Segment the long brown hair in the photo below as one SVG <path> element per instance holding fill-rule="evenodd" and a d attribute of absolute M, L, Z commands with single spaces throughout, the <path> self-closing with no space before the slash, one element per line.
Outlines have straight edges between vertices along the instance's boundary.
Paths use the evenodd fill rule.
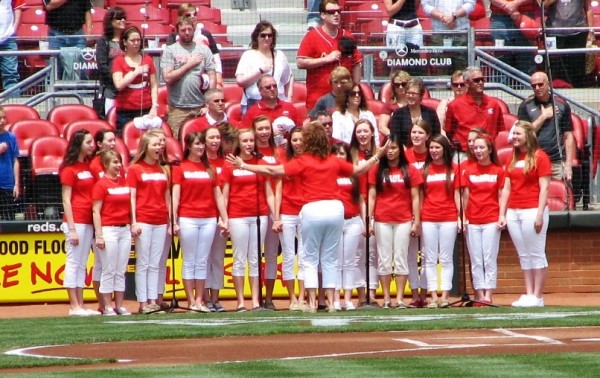
<path fill-rule="evenodd" d="M 451 144 L 446 136 L 440 134 L 436 134 L 429 140 L 428 146 L 433 142 L 437 143 L 441 145 L 443 149 L 444 164 L 446 171 L 446 190 L 448 194 L 452 194 L 452 182 L 453 164 L 452 157 L 453 153 Z M 428 153 L 423 168 L 424 187 L 428 186 L 427 185 L 427 178 L 430 167 L 433 161 L 430 153 Z"/>

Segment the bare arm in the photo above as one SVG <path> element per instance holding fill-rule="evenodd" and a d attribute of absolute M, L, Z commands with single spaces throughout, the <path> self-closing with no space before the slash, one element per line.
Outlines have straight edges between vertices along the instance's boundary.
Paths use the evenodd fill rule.
<path fill-rule="evenodd" d="M 100 249 L 104 249 L 105 245 L 102 228 L 101 216 L 101 212 L 103 201 L 94 200 L 92 210 L 93 219 L 93 223 L 95 232 L 96 246 Z"/>
<path fill-rule="evenodd" d="M 387 114 L 380 114 L 379 116 L 378 127 L 378 131 L 383 135 L 387 137 L 391 132 L 389 125 L 391 117 Z"/>
<path fill-rule="evenodd" d="M 172 199 L 173 205 L 173 211 L 174 217 L 175 217 L 173 221 L 174 225 L 178 225 L 177 220 L 178 208 L 179 210 L 180 203 L 181 185 L 179 184 L 174 184 L 172 188 L 172 192 L 173 200 Z"/>
<path fill-rule="evenodd" d="M 420 214 L 421 209 L 420 186 L 411 188 L 411 198 L 413 217 L 413 224 L 411 228 L 411 236 L 419 236 L 420 234 L 421 223 Z"/>
<path fill-rule="evenodd" d="M 138 75 L 142 74 L 142 66 L 140 65 L 133 70 L 135 71 L 131 71 L 124 75 L 123 72 L 118 71 L 112 74 L 114 84 L 117 91 L 121 91 L 130 85 L 135 79 Z"/>
<path fill-rule="evenodd" d="M 399 0 L 394 3 L 393 0 L 385 0 L 383 1 L 384 5 L 384 8 L 388 15 L 389 16 L 391 17 L 401 10 L 401 9 L 404 5 L 406 1 L 407 0 Z M 415 5 L 418 6 L 418 4 Z"/>
<path fill-rule="evenodd" d="M 71 200 L 72 196 L 72 187 L 64 185 L 62 187 L 62 198 L 64 214 L 69 230 L 69 236 L 71 244 L 75 246 L 79 244 L 79 240 L 77 232 L 76 232 Z"/>
<path fill-rule="evenodd" d="M 55 10 L 65 4 L 68 0 L 51 0 L 47 2 L 44 2 L 46 10 L 49 11 Z"/>
<path fill-rule="evenodd" d="M 543 215 L 544 211 L 547 206 L 547 202 L 549 189 L 550 177 L 552 176 L 543 176 L 539 178 L 539 185 L 540 189 L 538 205 L 538 209 L 534 225 L 536 233 L 540 233 L 543 225 Z"/>
<path fill-rule="evenodd" d="M 141 235 L 141 229 L 137 224 L 137 216 L 136 212 L 137 204 L 137 190 L 136 188 L 130 187 L 130 191 L 131 213 L 131 232 L 134 237 Z"/>
<path fill-rule="evenodd" d="M 214 198 L 215 196 L 215 201 L 217 208 L 220 217 L 222 230 L 225 232 L 228 232 L 229 226 L 229 220 L 225 203 L 223 195 L 221 189 L 216 185 L 213 190 Z"/>
<path fill-rule="evenodd" d="M 572 132 L 564 132 L 565 158 L 565 177 L 568 181 L 572 181 L 572 164 L 574 155 L 575 147 L 575 142 L 574 137 Z"/>
<path fill-rule="evenodd" d="M 14 22 L 13 24 L 15 32 L 15 34 L 21 22 L 21 17 L 22 13 L 21 9 L 16 9 L 14 12 Z"/>
<path fill-rule="evenodd" d="M 89 35 L 93 34 L 93 29 L 92 16 L 90 11 L 87 11 L 85 14 L 85 23 L 87 34 Z"/>
<path fill-rule="evenodd" d="M 158 75 L 154 74 L 150 76 L 151 94 L 152 102 L 152 106 L 150 111 L 149 114 L 155 116 L 157 115 L 158 95 L 158 81 L 157 76 Z"/>
<path fill-rule="evenodd" d="M 505 180 L 504 186 L 501 191 L 499 205 L 499 213 L 498 228 L 503 229 L 506 227 L 506 216 L 507 204 L 510 196 L 511 186 L 510 179 L 507 177 Z"/>
<path fill-rule="evenodd" d="M 13 190 L 13 195 L 15 199 L 19 198 L 21 193 L 20 172 L 20 164 L 17 158 L 14 159 L 13 170 L 13 174 L 15 182 L 15 184 Z"/>
<path fill-rule="evenodd" d="M 354 82 L 356 83 L 360 83 L 362 78 L 362 64 L 360 63 L 358 63 L 354 65 L 352 69 L 352 77 Z"/>
<path fill-rule="evenodd" d="M 293 76 L 291 76 L 289 81 L 288 82 L 285 87 L 285 92 L 289 102 L 293 101 L 292 100 L 293 95 L 294 83 L 295 80 Z"/>
<path fill-rule="evenodd" d="M 326 64 L 338 61 L 341 56 L 341 51 L 335 50 L 327 55 L 320 57 L 316 58 L 302 57 L 296 57 L 297 68 L 302 69 L 308 69 L 317 68 Z M 353 79 L 354 77 L 354 67 L 353 69 Z"/>

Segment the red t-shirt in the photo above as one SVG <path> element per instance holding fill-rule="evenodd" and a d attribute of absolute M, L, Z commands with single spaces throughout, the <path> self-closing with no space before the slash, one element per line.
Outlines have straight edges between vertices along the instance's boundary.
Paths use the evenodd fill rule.
<path fill-rule="evenodd" d="M 168 224 L 168 210 L 165 195 L 168 185 L 168 179 L 167 175 L 160 165 L 156 164 L 151 165 L 141 161 L 130 166 L 127 175 L 127 181 L 130 188 L 136 189 L 136 221 L 138 222 L 156 225 Z"/>
<path fill-rule="evenodd" d="M 102 206 L 100 214 L 102 226 L 112 226 L 131 223 L 131 203 L 130 190 L 125 178 L 121 176 L 117 177 L 116 182 L 106 176 L 98 180 L 94 186 L 92 195 L 93 201 L 102 201 Z"/>
<path fill-rule="evenodd" d="M 287 176 L 296 177 L 300 178 L 305 203 L 313 202 L 323 200 L 335 200 L 340 198 L 339 188 L 337 182 L 337 177 L 342 176 L 350 176 L 354 173 L 354 168 L 352 164 L 334 156 L 329 156 L 324 159 L 311 155 L 304 154 L 284 165 L 284 170 Z"/>
<path fill-rule="evenodd" d="M 466 165 L 463 171 L 463 177 L 461 180 L 461 185 L 469 189 L 469 195 L 466 210 L 466 219 L 473 224 L 486 224 L 498 221 L 499 207 L 499 191 L 504 187 L 505 175 L 503 167 L 494 164 L 484 165 L 476 163 L 471 163 Z"/>
<path fill-rule="evenodd" d="M 150 108 L 152 104 L 150 81 L 150 75 L 156 74 L 156 69 L 151 56 L 147 54 L 143 55 L 142 65 L 149 65 L 149 75 L 143 76 L 139 74 L 128 87 L 116 92 L 116 105 L 117 109 L 133 110 L 146 109 Z M 136 69 L 128 65 L 125 59 L 125 55 L 120 55 L 114 58 L 112 65 L 112 75 L 116 72 L 122 72 L 123 76 Z"/>
<path fill-rule="evenodd" d="M 340 200 L 342 201 L 344 208 L 344 215 L 345 219 L 349 219 L 358 215 L 360 215 L 360 210 L 358 198 L 355 202 L 354 197 L 354 187 L 353 180 L 349 177 L 337 177 L 337 183 L 340 193 Z M 357 185 L 361 185 L 358 182 Z"/>
<path fill-rule="evenodd" d="M 60 181 L 63 186 L 68 186 L 72 188 L 71 197 L 71 204 L 74 222 L 81 224 L 93 224 L 92 213 L 92 191 L 95 181 L 94 177 L 87 163 L 81 162 L 76 162 L 75 164 L 62 168 L 60 172 Z M 65 217 L 62 218 L 66 221 Z"/>
<path fill-rule="evenodd" d="M 277 105 L 273 108 L 269 108 L 262 100 L 248 108 L 247 112 L 242 120 L 241 127 L 252 128 L 253 120 L 259 116 L 263 115 L 268 117 L 271 122 L 280 117 L 283 116 L 290 118 L 296 126 L 302 126 L 303 121 L 299 116 L 297 111 L 293 104 L 281 100 L 277 100 Z"/>
<path fill-rule="evenodd" d="M 414 166 L 408 165 L 411 189 L 406 187 L 402 172 L 399 167 L 391 167 L 389 171 L 389 181 L 383 183 L 383 191 L 376 194 L 376 199 L 374 213 L 374 219 L 379 222 L 392 223 L 404 223 L 413 219 L 411 188 L 419 186 L 423 183 L 423 178 L 420 172 Z M 370 170 L 368 174 L 368 181 L 369 187 L 376 187 L 378 165 L 374 165 Z"/>
<path fill-rule="evenodd" d="M 203 218 L 210 218 L 217 217 L 218 213 L 213 190 L 217 186 L 217 182 L 211 178 L 203 163 L 199 162 L 198 163 L 188 160 L 184 160 L 180 165 L 173 167 L 173 185 L 180 185 L 180 196 L 178 212 L 178 217 Z"/>
<path fill-rule="evenodd" d="M 291 215 L 298 215 L 304 203 L 301 183 L 299 178 L 287 177 L 282 177 L 282 193 L 280 214 Z M 280 150 L 280 162 L 287 162 L 286 157 L 284 152 Z"/>
<path fill-rule="evenodd" d="M 209 157 L 209 163 L 214 172 L 216 176 L 217 184 L 222 187 L 222 179 L 221 177 L 222 171 L 226 161 L 224 157 L 217 157 L 214 159 L 210 159 Z"/>
<path fill-rule="evenodd" d="M 450 191 L 446 191 L 446 167 L 443 165 L 430 164 L 428 174 L 425 180 L 424 190 L 425 194 L 422 206 L 421 215 L 421 220 L 431 222 L 444 222 L 457 221 L 458 217 L 456 206 L 454 199 L 454 192 L 458 185 L 457 167 L 453 163 L 453 168 L 450 177 L 451 182 Z"/>
<path fill-rule="evenodd" d="M 508 204 L 508 208 L 522 209 L 537 208 L 539 203 L 539 196 L 540 192 L 539 179 L 540 177 L 552 175 L 552 167 L 551 162 L 547 154 L 542 149 L 537 149 L 535 156 L 536 165 L 535 169 L 530 169 L 526 175 L 523 171 L 525 162 L 525 153 L 520 154 L 519 159 L 511 172 L 506 165 L 506 175 L 510 180 L 511 186 L 511 190 Z"/>
<path fill-rule="evenodd" d="M 409 163 L 419 171 L 421 171 L 427 157 L 428 152 L 426 151 L 422 153 L 418 153 L 414 151 L 413 147 L 410 147 L 405 150 L 405 155 Z"/>
<path fill-rule="evenodd" d="M 331 85 L 329 81 L 332 69 L 340 65 L 346 67 L 351 73 L 353 70 L 353 66 L 362 62 L 363 58 L 361 53 L 356 49 L 352 57 L 347 57 L 343 56 L 340 61 L 329 63 L 315 68 L 307 69 L 306 78 L 307 95 L 306 104 L 307 109 L 310 110 L 314 107 L 318 99 L 331 91 Z M 300 58 L 321 58 L 336 50 L 340 51 L 339 42 L 342 36 L 352 37 L 352 34 L 346 30 L 340 29 L 336 37 L 332 37 L 320 27 L 309 30 L 301 42 L 296 56 Z"/>
<path fill-rule="evenodd" d="M 266 179 L 262 176 L 246 170 L 238 169 L 226 162 L 222 172 L 222 177 L 223 183 L 229 183 L 228 210 L 228 214 L 230 218 L 237 218 L 255 216 L 257 215 L 257 188 L 258 190 L 258 210 L 260 216 L 268 214 L 268 207 L 265 194 L 265 183 Z M 251 164 L 261 164 L 262 162 L 255 158 L 252 158 L 244 163 Z"/>
<path fill-rule="evenodd" d="M 482 104 L 477 104 L 469 94 L 464 94 L 457 97 L 448 104 L 444 128 L 449 137 L 453 141 L 460 141 L 463 152 L 468 148 L 467 144 L 468 134 L 470 130 L 476 127 L 480 127 L 487 131 L 493 141 L 496 136 L 503 126 L 503 114 L 502 109 L 497 99 L 484 94 L 482 100 Z"/>

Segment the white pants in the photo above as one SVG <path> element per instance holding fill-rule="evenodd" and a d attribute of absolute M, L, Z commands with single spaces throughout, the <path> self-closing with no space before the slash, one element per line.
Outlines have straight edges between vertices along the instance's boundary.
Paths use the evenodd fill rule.
<path fill-rule="evenodd" d="M 497 284 L 497 259 L 501 234 L 496 222 L 485 224 L 469 224 L 467 227 L 467 243 L 469 252 L 472 275 L 473 286 L 475 290 L 495 289 Z"/>
<path fill-rule="evenodd" d="M 102 260 L 103 254 L 101 250 L 99 254 L 99 252 L 95 244 L 96 243 L 92 243 L 92 248 L 94 255 L 94 262 L 92 272 L 92 280 L 95 281 L 100 281 L 102 273 L 102 267 L 103 263 Z"/>
<path fill-rule="evenodd" d="M 207 276 L 207 269 L 208 259 L 213 239 L 217 225 L 216 218 L 195 218 L 179 217 L 179 240 L 182 250 L 183 257 L 182 272 L 182 278 L 186 280 L 205 280 Z"/>
<path fill-rule="evenodd" d="M 535 231 L 534 224 L 537 213 L 537 208 L 527 209 L 507 209 L 506 219 L 508 230 L 519 257 L 521 269 L 526 270 L 547 268 L 548 264 L 545 251 L 546 238 L 549 219 L 548 209 L 546 206 L 543 216 L 543 226 L 539 235 Z"/>
<path fill-rule="evenodd" d="M 105 248 L 96 252 L 101 258 L 102 264 L 101 271 L 99 292 L 103 294 L 108 294 L 116 291 L 121 292 L 125 291 L 125 274 L 131 250 L 131 234 L 129 226 L 122 227 L 104 226 L 102 230 L 105 244 Z"/>
<path fill-rule="evenodd" d="M 360 288 L 366 287 L 366 237 L 361 237 L 361 240 L 358 246 L 356 257 L 355 281 L 355 287 Z M 369 289 L 376 290 L 379 285 L 377 268 L 378 268 L 377 245 L 375 236 L 371 236 L 369 239 Z"/>
<path fill-rule="evenodd" d="M 163 251 L 160 260 L 159 265 L 157 287 L 157 291 L 158 295 L 163 295 L 165 291 L 165 288 L 167 276 L 167 267 L 166 263 L 169 257 L 169 252 L 170 254 L 173 239 L 171 235 L 167 233 L 165 239 Z"/>
<path fill-rule="evenodd" d="M 283 261 L 282 264 L 282 277 L 284 281 L 294 280 L 295 276 L 294 267 L 296 258 L 295 243 L 295 239 L 298 238 L 298 252 L 297 250 L 299 264 L 300 262 L 300 257 L 303 253 L 303 249 L 301 233 L 301 220 L 299 215 L 286 215 L 282 214 L 281 219 L 283 226 L 282 232 L 279 234 L 279 238 L 282 248 Z"/>
<path fill-rule="evenodd" d="M 154 225 L 142 223 L 137 223 L 141 230 L 141 234 L 135 239 L 136 261 L 136 270 L 135 274 L 136 294 L 138 302 L 144 303 L 150 300 L 156 300 L 158 296 L 159 272 L 159 268 L 162 256 L 165 249 L 165 241 L 167 234 L 167 225 Z M 163 276 L 163 284 L 165 278 Z"/>
<path fill-rule="evenodd" d="M 378 267 L 378 275 L 389 275 L 393 273 L 396 275 L 409 275 L 408 258 L 408 248 L 410 237 L 410 233 L 412 225 L 412 221 L 402 223 L 386 223 L 374 222 L 375 235 L 377 243 L 378 258 L 379 262 Z"/>
<path fill-rule="evenodd" d="M 437 265 L 438 259 L 441 266 L 441 278 L 440 286 L 442 291 L 447 291 L 452 289 L 453 270 L 453 255 L 457 231 L 457 222 L 422 222 L 422 240 L 425 257 L 425 264 L 428 281 L 427 282 L 427 291 L 432 292 L 437 290 L 438 278 Z"/>
<path fill-rule="evenodd" d="M 343 234 L 341 238 L 338 250 L 338 272 L 336 288 L 338 290 L 351 290 L 355 288 L 355 281 L 356 259 L 358 247 L 361 240 L 363 238 L 362 233 L 364 229 L 364 225 L 360 216 L 356 216 L 352 218 L 344 220 Z"/>
<path fill-rule="evenodd" d="M 224 288 L 224 264 L 225 252 L 227 241 L 227 237 L 222 236 L 217 226 L 214 236 L 209 256 L 207 267 L 207 276 L 205 284 L 205 288 L 219 290 Z"/>
<path fill-rule="evenodd" d="M 301 218 L 302 236 L 305 254 L 305 273 L 304 280 L 306 289 L 314 289 L 318 288 L 318 269 L 320 264 L 322 275 L 322 288 L 335 288 L 336 284 L 337 270 L 337 253 L 343 229 L 344 221 L 344 210 L 342 202 L 338 200 L 323 200 L 308 203 L 303 206 L 300 214 Z"/>
<path fill-rule="evenodd" d="M 272 231 L 273 221 L 272 216 L 267 216 L 267 227 L 265 232 L 264 241 L 265 267 L 265 279 L 273 279 L 273 280 L 277 278 L 278 263 L 277 262 L 279 243 L 280 241 L 279 236 L 276 232 Z"/>
<path fill-rule="evenodd" d="M 256 217 L 232 218 L 229 221 L 230 231 L 233 250 L 233 261 L 232 276 L 245 277 L 247 263 L 249 267 L 249 277 L 258 277 L 258 246 L 263 244 L 266 232 L 267 224 L 267 216 L 260 216 L 260 226 L 261 240 L 257 242 L 257 229 Z"/>
<path fill-rule="evenodd" d="M 411 28 L 407 29 L 389 22 L 387 26 L 386 33 L 386 46 L 391 48 L 397 47 L 411 43 L 418 46 L 424 46 L 423 37 L 423 30 L 421 25 L 419 24 Z"/>
<path fill-rule="evenodd" d="M 427 289 L 427 276 L 425 266 L 424 258 L 424 254 L 421 254 L 421 271 L 419 272 L 418 258 L 418 254 L 420 249 L 420 237 L 412 237 L 411 235 L 408 248 L 409 285 L 411 289 Z"/>
<path fill-rule="evenodd" d="M 70 241 L 69 233 L 69 227 L 67 223 L 63 223 L 62 227 L 65 232 L 66 243 L 65 241 L 66 258 L 63 287 L 68 288 L 81 288 L 85 287 L 85 282 L 87 271 L 87 262 L 91 247 L 93 235 L 93 225 L 89 224 L 83 224 L 75 223 L 75 230 L 79 238 L 79 242 L 77 246 L 73 246 Z"/>

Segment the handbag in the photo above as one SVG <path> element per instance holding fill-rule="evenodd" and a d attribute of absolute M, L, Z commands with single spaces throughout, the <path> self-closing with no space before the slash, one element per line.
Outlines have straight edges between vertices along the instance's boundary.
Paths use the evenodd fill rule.
<path fill-rule="evenodd" d="M 92 106 L 96 113 L 100 119 L 106 119 L 105 108 L 105 106 L 104 87 L 101 88 L 103 89 L 95 91 L 94 96 L 92 100 Z"/>

